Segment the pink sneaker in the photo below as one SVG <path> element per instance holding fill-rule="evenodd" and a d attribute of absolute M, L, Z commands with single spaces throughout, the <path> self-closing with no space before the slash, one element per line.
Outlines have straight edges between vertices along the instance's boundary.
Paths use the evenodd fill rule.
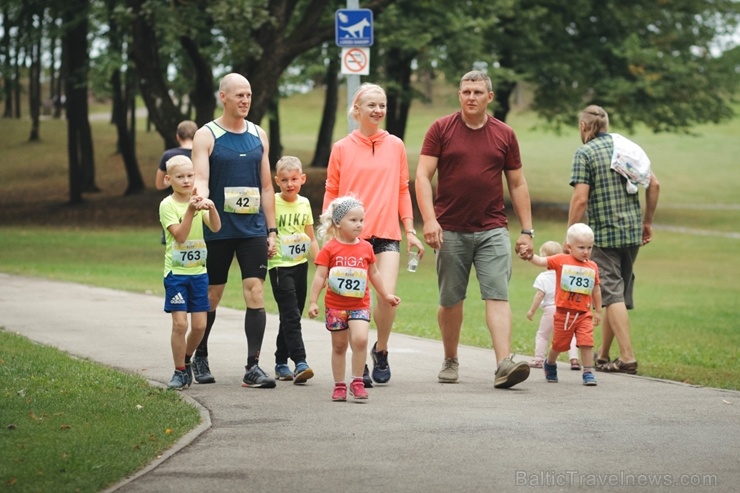
<path fill-rule="evenodd" d="M 340 383 L 336 383 L 333 391 L 332 398 L 333 401 L 346 401 L 347 397 L 347 388 L 346 383 L 342 382 Z"/>
<path fill-rule="evenodd" d="M 368 399 L 368 393 L 365 389 L 364 383 L 362 379 L 353 380 L 353 381 L 350 385 L 350 394 L 356 399 Z"/>

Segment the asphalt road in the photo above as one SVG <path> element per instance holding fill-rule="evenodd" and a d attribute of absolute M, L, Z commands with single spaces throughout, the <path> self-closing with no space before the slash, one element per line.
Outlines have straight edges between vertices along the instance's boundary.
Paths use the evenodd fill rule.
<path fill-rule="evenodd" d="M 580 490 L 615 491 L 691 491 L 736 492 L 740 483 L 740 393 L 633 376 L 597 373 L 598 387 L 583 387 L 579 373 L 560 365 L 560 383 L 548 384 L 538 369 L 523 383 L 509 390 L 493 389 L 494 355 L 491 350 L 463 347 L 460 352 L 460 384 L 439 384 L 436 377 L 442 362 L 441 342 L 392 334 L 390 360 L 393 376 L 389 384 L 371 389 L 368 401 L 331 402 L 330 338 L 320 322 L 304 320 L 304 336 L 310 363 L 317 376 L 302 387 L 279 381 L 276 389 L 247 389 L 240 387 L 246 350 L 242 311 L 220 308 L 210 341 L 210 361 L 217 383 L 193 386 L 182 394 L 201 406 L 204 423 L 147 468 L 109 489 L 122 492 L 356 492 L 561 491 Z M 126 371 L 137 373 L 164 385 L 172 374 L 169 344 L 170 321 L 160 297 L 0 274 L 0 326 L 36 341 Z M 278 318 L 269 314 L 261 366 L 271 371 Z"/>

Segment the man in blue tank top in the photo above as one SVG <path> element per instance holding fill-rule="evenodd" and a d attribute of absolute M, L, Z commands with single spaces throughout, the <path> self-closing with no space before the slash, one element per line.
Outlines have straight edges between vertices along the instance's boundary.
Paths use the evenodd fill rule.
<path fill-rule="evenodd" d="M 210 371 L 208 359 L 208 340 L 216 315 L 216 309 L 223 295 L 231 264 L 235 255 L 241 270 L 243 293 L 246 305 L 244 326 L 247 342 L 247 361 L 243 387 L 274 388 L 276 383 L 258 365 L 266 323 L 263 292 L 263 286 L 267 271 L 267 259 L 276 253 L 276 233 L 275 206 L 268 155 L 268 139 L 263 129 L 246 119 L 251 105 L 252 91 L 249 81 L 239 74 L 231 73 L 222 78 L 219 88 L 219 97 L 223 106 L 223 115 L 203 126 L 196 132 L 193 144 L 192 159 L 195 166 L 197 194 L 212 199 L 222 219 L 222 229 L 216 233 L 206 229 L 204 234 L 208 251 L 207 266 L 209 277 L 209 299 L 212 311 L 208 312 L 206 330 L 192 363 L 196 383 L 214 383 L 215 379 Z"/>

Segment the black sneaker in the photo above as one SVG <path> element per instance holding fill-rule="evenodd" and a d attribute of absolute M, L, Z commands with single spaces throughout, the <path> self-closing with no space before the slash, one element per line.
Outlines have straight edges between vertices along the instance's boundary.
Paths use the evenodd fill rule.
<path fill-rule="evenodd" d="M 215 383 L 215 377 L 211 374 L 207 357 L 202 357 L 194 356 L 191 362 L 195 381 L 200 384 L 206 384 Z"/>
<path fill-rule="evenodd" d="M 363 375 L 363 383 L 365 388 L 372 388 L 373 386 L 372 380 L 370 376 L 368 367 L 369 366 L 365 365 Z"/>
<path fill-rule="evenodd" d="M 391 377 L 391 371 L 388 362 L 388 351 L 377 351 L 376 347 L 377 345 L 377 341 L 370 352 L 373 360 L 374 366 L 372 374 L 372 379 L 378 383 L 387 383 Z"/>
<path fill-rule="evenodd" d="M 188 386 L 189 386 L 193 383 L 194 379 L 193 371 L 193 367 L 192 360 L 190 363 L 186 363 L 186 369 L 185 371 L 187 375 L 188 379 Z"/>
<path fill-rule="evenodd" d="M 243 378 L 243 386 L 253 388 L 274 388 L 276 384 L 275 380 L 269 377 L 256 363 L 251 369 L 245 368 L 246 372 Z"/>

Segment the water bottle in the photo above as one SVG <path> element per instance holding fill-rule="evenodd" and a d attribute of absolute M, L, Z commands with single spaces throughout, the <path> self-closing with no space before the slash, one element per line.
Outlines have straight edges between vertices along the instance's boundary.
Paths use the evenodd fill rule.
<path fill-rule="evenodd" d="M 409 258 L 408 262 L 407 269 L 410 272 L 416 272 L 418 266 L 419 258 L 418 253 L 413 251 L 412 250 L 409 254 Z"/>

